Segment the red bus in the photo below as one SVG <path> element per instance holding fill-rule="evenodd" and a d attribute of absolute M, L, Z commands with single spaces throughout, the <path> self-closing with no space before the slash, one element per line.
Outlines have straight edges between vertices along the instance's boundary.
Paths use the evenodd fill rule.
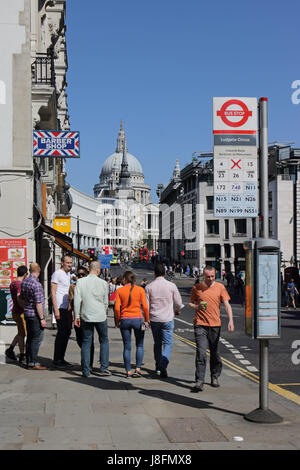
<path fill-rule="evenodd" d="M 146 248 L 142 248 L 144 249 L 140 249 L 140 259 L 141 261 L 146 260 L 144 261 L 149 261 L 149 250 Z"/>

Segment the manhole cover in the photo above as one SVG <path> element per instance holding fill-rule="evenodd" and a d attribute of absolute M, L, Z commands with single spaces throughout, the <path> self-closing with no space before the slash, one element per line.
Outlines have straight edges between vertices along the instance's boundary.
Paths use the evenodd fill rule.
<path fill-rule="evenodd" d="M 228 440 L 218 429 L 215 425 L 213 425 L 206 417 L 200 417 L 198 418 L 162 418 L 158 420 L 160 425 L 170 442 L 175 443 L 179 442 L 183 443 L 202 442 L 227 442 Z"/>

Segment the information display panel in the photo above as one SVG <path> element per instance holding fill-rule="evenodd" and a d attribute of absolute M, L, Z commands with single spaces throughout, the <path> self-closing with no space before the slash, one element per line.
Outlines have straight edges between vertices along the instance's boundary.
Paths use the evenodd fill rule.
<path fill-rule="evenodd" d="M 279 337 L 279 297 L 278 254 L 277 252 L 266 253 L 262 251 L 258 250 L 256 255 L 258 284 L 257 301 L 257 318 L 256 322 L 257 334 L 256 333 L 257 338 L 268 338 Z"/>

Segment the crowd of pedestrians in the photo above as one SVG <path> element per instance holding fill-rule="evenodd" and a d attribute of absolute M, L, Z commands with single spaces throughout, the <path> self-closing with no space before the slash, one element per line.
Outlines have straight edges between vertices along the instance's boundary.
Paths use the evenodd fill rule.
<path fill-rule="evenodd" d="M 157 263 L 154 268 L 155 279 L 150 283 L 145 278 L 141 284 L 137 285 L 135 274 L 127 269 L 121 277 L 106 279 L 100 277 L 100 265 L 98 261 L 91 262 L 89 268 L 79 267 L 76 276 L 71 276 L 72 260 L 67 254 L 61 261 L 61 268 L 54 272 L 51 279 L 51 294 L 54 313 L 57 324 L 57 332 L 54 344 L 53 359 L 53 368 L 64 369 L 73 367 L 64 359 L 73 324 L 77 343 L 81 350 L 81 362 L 82 376 L 86 378 L 95 371 L 94 364 L 95 345 L 94 332 L 97 332 L 100 348 L 99 362 L 101 376 L 110 376 L 109 359 L 108 311 L 110 305 L 114 312 L 115 327 L 119 328 L 123 344 L 123 359 L 126 378 L 141 377 L 144 354 L 144 339 L 146 330 L 151 329 L 153 340 L 153 350 L 156 374 L 162 378 L 168 377 L 167 371 L 172 351 L 175 315 L 179 315 L 183 306 L 181 296 L 176 285 L 166 279 L 165 264 Z M 194 312 L 194 331 L 196 347 L 195 368 L 195 385 L 191 391 L 198 392 L 203 391 L 207 359 L 207 348 L 210 352 L 210 363 L 211 385 L 218 388 L 222 365 L 218 349 L 221 325 L 220 312 L 220 304 L 223 303 L 228 317 L 228 332 L 234 332 L 234 324 L 229 292 L 231 279 L 227 276 L 228 291 L 222 282 L 216 282 L 216 272 L 213 267 L 207 266 L 203 270 L 203 280 L 198 279 L 191 291 L 189 306 Z M 20 352 L 19 361 L 26 362 L 26 368 L 34 370 L 43 370 L 47 368 L 38 361 L 39 349 L 43 339 L 46 322 L 44 314 L 45 310 L 45 298 L 43 288 L 39 281 L 40 267 L 37 263 L 32 263 L 28 271 L 24 265 L 17 269 L 17 279 L 10 285 L 13 302 L 12 315 L 19 331 L 6 351 L 7 358 L 17 360 L 14 350 L 17 344 Z M 299 294 L 292 279 L 287 286 L 289 300 L 295 308 L 295 295 Z M 135 368 L 132 372 L 132 333 L 135 341 Z"/>
<path fill-rule="evenodd" d="M 167 367 L 171 354 L 174 323 L 174 309 L 180 310 L 182 302 L 178 289 L 174 284 L 164 279 L 165 270 L 162 264 L 155 267 L 156 282 L 149 283 L 145 278 L 140 287 L 136 283 L 136 277 L 132 271 L 125 271 L 122 277 L 109 278 L 105 280 L 100 278 L 100 265 L 98 261 L 91 262 L 89 268 L 79 267 L 76 277 L 72 271 L 72 258 L 66 254 L 61 261 L 61 267 L 52 274 L 51 281 L 51 296 L 57 331 L 54 346 L 52 367 L 58 369 L 66 369 L 73 366 L 64 359 L 73 324 L 77 343 L 81 350 L 81 365 L 83 377 L 88 377 L 94 370 L 94 331 L 97 331 L 100 347 L 100 375 L 110 376 L 109 363 L 109 344 L 107 315 L 109 306 L 113 307 L 115 326 L 119 328 L 123 342 L 123 360 L 127 377 L 141 377 L 144 352 L 144 333 L 151 325 L 154 341 L 154 352 L 157 374 L 167 378 Z M 47 370 L 38 360 L 38 352 L 43 339 L 46 322 L 44 314 L 45 310 L 45 297 L 42 285 L 39 281 L 40 267 L 37 263 L 31 263 L 29 270 L 24 266 L 18 267 L 18 277 L 11 285 L 13 304 L 12 314 L 17 326 L 18 332 L 11 345 L 6 351 L 6 356 L 13 360 L 18 360 L 13 348 L 18 344 L 20 351 L 19 362 L 26 362 L 26 368 L 36 370 Z M 135 371 L 131 372 L 131 342 L 132 332 L 134 333 L 136 349 Z M 156 285 L 159 278 L 164 282 Z"/>

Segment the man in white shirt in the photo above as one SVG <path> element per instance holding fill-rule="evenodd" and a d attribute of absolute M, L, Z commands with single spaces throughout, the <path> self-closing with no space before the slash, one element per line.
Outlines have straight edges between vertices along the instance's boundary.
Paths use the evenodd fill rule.
<path fill-rule="evenodd" d="M 61 268 L 53 273 L 51 280 L 51 294 L 54 313 L 57 324 L 57 333 L 55 341 L 53 365 L 58 368 L 65 368 L 71 365 L 64 359 L 66 350 L 72 327 L 72 312 L 68 310 L 68 305 L 69 303 L 68 296 L 70 285 L 71 275 L 70 273 L 72 265 L 72 259 L 69 255 L 62 256 L 61 264 Z"/>
<path fill-rule="evenodd" d="M 94 329 L 96 329 L 99 337 L 100 347 L 100 374 L 104 376 L 110 376 L 111 372 L 108 370 L 109 364 L 109 352 L 108 329 L 107 320 L 108 298 L 108 286 L 106 282 L 98 277 L 101 270 L 99 262 L 93 261 L 90 265 L 88 276 L 78 280 L 76 284 L 74 296 L 75 325 L 82 328 L 82 341 L 81 354 L 82 374 L 84 378 L 90 376 L 90 353 Z"/>

